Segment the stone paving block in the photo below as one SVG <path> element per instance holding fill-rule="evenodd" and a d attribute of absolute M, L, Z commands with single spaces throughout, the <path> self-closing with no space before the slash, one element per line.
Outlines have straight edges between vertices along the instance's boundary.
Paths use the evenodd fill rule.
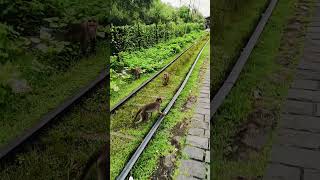
<path fill-rule="evenodd" d="M 320 117 L 320 103 L 317 103 L 316 106 L 316 112 L 314 114 L 315 116 Z"/>
<path fill-rule="evenodd" d="M 208 149 L 208 143 L 209 145 L 208 138 L 200 137 L 196 136 L 188 135 L 186 139 L 187 144 L 197 147 L 204 149 Z"/>
<path fill-rule="evenodd" d="M 203 121 L 205 117 L 203 116 L 205 115 L 201 114 L 195 113 L 192 118 L 194 118 L 200 121 Z"/>
<path fill-rule="evenodd" d="M 271 152 L 271 161 L 275 163 L 284 163 L 293 166 L 297 166 L 305 168 L 314 169 L 320 170 L 320 151 L 316 151 L 304 149 L 302 149 L 294 147 L 290 147 L 279 145 L 273 145 Z"/>
<path fill-rule="evenodd" d="M 319 81 L 309 80 L 301 80 L 298 79 L 294 80 L 292 87 L 293 88 L 301 89 L 314 90 L 318 90 L 320 89 L 319 86 Z"/>
<path fill-rule="evenodd" d="M 190 160 L 182 160 L 181 163 L 180 169 L 180 173 L 187 176 L 192 176 L 203 179 L 206 175 L 206 169 L 204 163 L 198 162 L 200 161 Z"/>
<path fill-rule="evenodd" d="M 207 166 L 207 175 L 206 179 L 209 180 L 211 179 L 210 174 L 210 166 Z"/>
<path fill-rule="evenodd" d="M 320 171 L 309 170 L 305 170 L 304 173 L 304 180 L 320 180 Z"/>
<path fill-rule="evenodd" d="M 205 158 L 205 162 L 210 163 L 210 151 L 206 151 Z"/>
<path fill-rule="evenodd" d="M 200 93 L 199 95 L 200 99 L 201 97 L 205 98 L 209 98 L 209 93 Z"/>
<path fill-rule="evenodd" d="M 205 109 L 210 109 L 210 103 L 200 103 L 196 106 L 198 106 Z"/>
<path fill-rule="evenodd" d="M 203 98 L 198 98 L 198 102 L 205 103 L 210 103 L 210 99 L 209 98 L 201 97 Z"/>
<path fill-rule="evenodd" d="M 209 130 L 205 130 L 204 137 L 210 138 L 210 131 Z"/>
<path fill-rule="evenodd" d="M 313 113 L 313 103 L 308 102 L 304 102 L 292 100 L 287 100 L 284 109 L 284 111 L 290 113 L 304 115 L 312 115 Z"/>
<path fill-rule="evenodd" d="M 177 179 L 175 180 L 198 180 L 198 179 L 193 177 L 181 175 L 177 176 Z"/>
<path fill-rule="evenodd" d="M 204 155 L 205 151 L 202 149 L 191 146 L 186 146 L 183 151 L 184 153 L 188 155 L 189 158 L 194 159 L 201 161 L 203 161 L 204 157 Z"/>
<path fill-rule="evenodd" d="M 205 122 L 210 122 L 210 115 L 206 114 L 205 117 Z M 319 112 L 320 112 L 320 111 L 319 110 Z"/>
<path fill-rule="evenodd" d="M 298 66 L 298 68 L 306 70 L 312 70 L 318 72 L 320 72 L 320 65 L 319 63 L 309 62 L 301 62 Z"/>
<path fill-rule="evenodd" d="M 193 120 L 191 123 L 191 127 L 196 128 L 209 129 L 209 123 L 202 121 L 197 120 Z"/>
<path fill-rule="evenodd" d="M 298 100 L 305 101 L 320 102 L 320 91 L 305 90 L 301 89 L 289 89 L 288 94 L 288 98 Z"/>
<path fill-rule="evenodd" d="M 300 171 L 299 169 L 294 167 L 290 167 L 278 164 L 268 164 L 263 180 L 300 180 Z"/>
<path fill-rule="evenodd" d="M 204 136 L 204 129 L 196 128 L 190 128 L 188 132 L 188 134 L 196 136 Z"/>
<path fill-rule="evenodd" d="M 296 78 L 299 79 L 315 80 L 320 80 L 320 72 L 314 72 L 306 70 L 302 70 L 298 69 L 296 73 Z"/>
<path fill-rule="evenodd" d="M 205 109 L 201 107 L 196 107 L 195 112 L 201 114 L 209 114 L 210 113 L 210 109 Z"/>
<path fill-rule="evenodd" d="M 279 126 L 282 128 L 289 128 L 293 129 L 311 131 L 316 132 L 320 132 L 320 117 L 316 117 L 299 115 L 295 115 L 283 114 L 279 123 Z"/>
<path fill-rule="evenodd" d="M 314 149 L 318 149 L 320 146 L 320 134 L 307 132 L 305 131 L 299 131 L 288 129 L 279 129 L 278 136 L 276 139 L 276 143 L 284 145 L 291 145 L 299 147 L 309 148 Z"/>

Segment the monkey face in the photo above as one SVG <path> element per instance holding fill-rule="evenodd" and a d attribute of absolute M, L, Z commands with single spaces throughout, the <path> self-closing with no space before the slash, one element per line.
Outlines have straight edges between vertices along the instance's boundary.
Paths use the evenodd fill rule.
<path fill-rule="evenodd" d="M 162 98 L 160 97 L 156 99 L 157 102 L 162 103 Z"/>

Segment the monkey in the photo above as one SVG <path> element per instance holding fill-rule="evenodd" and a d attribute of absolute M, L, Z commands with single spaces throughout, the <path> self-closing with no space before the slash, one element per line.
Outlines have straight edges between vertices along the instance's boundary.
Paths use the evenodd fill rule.
<path fill-rule="evenodd" d="M 80 180 L 86 180 L 90 179 L 89 174 L 90 174 L 89 171 L 93 165 L 94 164 L 96 164 L 97 168 L 97 179 L 100 180 L 107 180 L 108 178 L 107 172 L 109 168 L 109 162 L 107 156 L 108 158 L 108 151 L 106 145 L 102 147 L 103 148 L 93 154 L 87 162 L 85 167 L 80 177 Z"/>
<path fill-rule="evenodd" d="M 98 25 L 97 21 L 93 19 L 89 19 L 89 20 L 83 22 L 79 24 L 74 24 L 70 25 L 66 33 L 65 34 L 65 39 L 72 42 L 80 42 L 80 47 L 82 55 L 88 56 L 88 55 L 87 51 L 90 46 L 90 52 L 88 53 L 96 53 L 96 43 L 97 29 Z"/>
<path fill-rule="evenodd" d="M 140 67 L 136 67 L 136 68 L 131 69 L 131 73 L 132 73 L 135 79 L 139 79 L 140 77 L 141 72 L 142 74 L 142 69 Z"/>
<path fill-rule="evenodd" d="M 168 84 L 170 77 L 169 73 L 165 72 L 163 76 L 163 84 L 164 86 L 168 85 Z"/>
<path fill-rule="evenodd" d="M 160 105 L 162 102 L 162 98 L 158 97 L 155 102 L 144 105 L 143 107 L 139 109 L 134 119 L 134 121 L 136 120 L 139 115 L 140 115 L 139 120 L 139 121 L 134 124 L 136 124 L 140 123 L 142 121 L 147 121 L 152 115 L 152 112 L 157 111 L 162 115 L 165 115 L 165 113 L 161 112 L 160 109 Z M 151 116 L 149 116 L 149 112 L 150 114 Z"/>

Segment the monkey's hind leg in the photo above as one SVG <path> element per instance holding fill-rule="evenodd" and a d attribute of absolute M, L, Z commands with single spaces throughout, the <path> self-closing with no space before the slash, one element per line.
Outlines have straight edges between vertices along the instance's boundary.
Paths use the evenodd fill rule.
<path fill-rule="evenodd" d="M 139 120 L 136 122 L 133 123 L 137 124 L 139 123 L 143 120 L 141 112 L 139 115 Z M 135 118 L 135 120 L 136 120 L 136 119 Z"/>

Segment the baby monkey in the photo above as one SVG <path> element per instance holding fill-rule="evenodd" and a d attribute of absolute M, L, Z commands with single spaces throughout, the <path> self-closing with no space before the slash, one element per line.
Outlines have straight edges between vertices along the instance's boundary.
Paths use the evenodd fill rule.
<path fill-rule="evenodd" d="M 165 113 L 161 112 L 160 109 L 160 105 L 162 102 L 162 98 L 158 97 L 160 98 L 157 98 L 155 102 L 144 105 L 143 107 L 139 109 L 134 119 L 134 121 L 137 120 L 138 115 L 139 117 L 139 121 L 134 124 L 136 124 L 140 123 L 142 121 L 147 121 L 149 118 L 150 117 L 149 114 L 149 112 L 152 117 L 152 112 L 157 111 L 162 115 L 165 115 Z"/>
<path fill-rule="evenodd" d="M 142 74 L 142 69 L 138 67 L 131 69 L 131 73 L 133 74 L 135 79 L 139 79 L 140 77 L 141 72 Z"/>
<path fill-rule="evenodd" d="M 163 84 L 164 86 L 168 85 L 169 79 L 170 77 L 169 73 L 165 72 L 163 76 Z"/>

